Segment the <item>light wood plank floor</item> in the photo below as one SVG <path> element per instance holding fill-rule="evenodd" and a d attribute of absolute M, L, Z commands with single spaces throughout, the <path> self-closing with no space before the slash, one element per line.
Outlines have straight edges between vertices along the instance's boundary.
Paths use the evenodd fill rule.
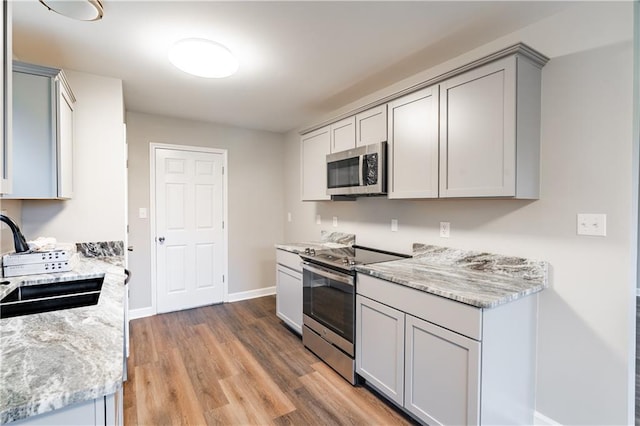
<path fill-rule="evenodd" d="M 129 378 L 124 387 L 124 425 L 198 425 L 213 424 L 236 425 L 393 425 L 412 424 L 410 419 L 380 400 L 364 386 L 353 387 L 302 346 L 301 339 L 282 324 L 275 314 L 275 296 L 270 296 L 241 302 L 210 306 L 135 320 L 131 322 L 131 350 L 128 365 Z"/>

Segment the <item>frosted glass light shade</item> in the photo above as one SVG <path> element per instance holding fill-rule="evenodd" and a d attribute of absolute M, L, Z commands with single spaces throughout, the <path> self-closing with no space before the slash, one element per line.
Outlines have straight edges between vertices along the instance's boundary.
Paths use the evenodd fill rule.
<path fill-rule="evenodd" d="M 185 72 L 196 76 L 208 78 L 221 78 L 229 76 L 235 73 L 238 69 L 238 61 L 230 51 L 224 46 L 218 43 L 209 40 L 197 38 L 191 38 L 176 42 L 169 51 L 169 59 L 172 64 L 181 70 Z"/>
<path fill-rule="evenodd" d="M 103 8 L 101 0 L 39 0 L 42 4 L 50 10 L 73 19 L 84 21 L 93 21 L 101 19 L 103 16 Z"/>

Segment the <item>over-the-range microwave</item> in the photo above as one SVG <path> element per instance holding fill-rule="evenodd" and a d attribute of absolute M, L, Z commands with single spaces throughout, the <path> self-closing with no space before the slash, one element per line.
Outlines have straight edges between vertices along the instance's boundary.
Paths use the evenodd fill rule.
<path fill-rule="evenodd" d="M 386 158 L 387 142 L 381 142 L 326 155 L 327 179 L 327 194 L 334 196 L 360 196 L 385 195 L 387 191 L 386 182 Z"/>

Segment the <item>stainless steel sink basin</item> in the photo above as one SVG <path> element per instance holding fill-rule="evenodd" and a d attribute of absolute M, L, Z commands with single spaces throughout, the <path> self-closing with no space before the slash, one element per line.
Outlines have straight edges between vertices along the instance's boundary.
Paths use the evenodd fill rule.
<path fill-rule="evenodd" d="M 5 318 L 44 312 L 53 311 L 97 304 L 105 276 L 101 277 L 47 284 L 25 286 L 19 287 L 0 300 L 0 318 Z"/>

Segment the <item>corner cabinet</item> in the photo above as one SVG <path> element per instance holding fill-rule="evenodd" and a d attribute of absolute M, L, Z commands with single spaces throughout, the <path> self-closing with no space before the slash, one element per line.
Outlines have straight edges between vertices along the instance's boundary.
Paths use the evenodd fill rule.
<path fill-rule="evenodd" d="M 461 197 L 488 197 L 539 198 L 539 155 L 541 96 L 541 66 L 520 55 L 513 55 L 477 68 L 442 82 L 440 104 L 440 198 Z"/>
<path fill-rule="evenodd" d="M 303 292 L 301 260 L 297 254 L 278 249 L 276 249 L 276 313 L 278 317 L 299 334 L 302 334 L 303 314 Z"/>
<path fill-rule="evenodd" d="M 13 117 L 12 190 L 10 195 L 4 198 L 29 199 L 70 199 L 73 193 L 73 109 L 75 98 L 62 70 L 14 61 L 13 66 Z"/>
<path fill-rule="evenodd" d="M 326 155 L 331 152 L 331 139 L 330 126 L 326 126 L 322 128 L 302 136 L 301 141 L 301 195 L 302 201 L 313 201 L 330 200 L 331 198 L 327 193 L 327 182 Z"/>
<path fill-rule="evenodd" d="M 438 198 L 438 119 L 439 89 L 437 85 L 407 95 L 388 103 L 388 198 Z"/>
<path fill-rule="evenodd" d="M 11 2 L 7 0 L 2 0 L 0 11 L 0 32 L 2 39 L 2 62 L 0 65 L 0 75 L 2 82 L 0 85 L 0 94 L 2 101 L 2 112 L 0 118 L 0 137 L 2 138 L 0 144 L 0 194 L 7 194 L 11 193 L 12 147 L 12 77 L 11 63 L 12 59 L 12 36 L 11 13 Z"/>
<path fill-rule="evenodd" d="M 356 305 L 356 373 L 388 399 L 424 423 L 434 425 L 533 424 L 534 406 L 537 296 L 531 296 L 491 309 L 481 309 L 363 274 L 358 274 Z"/>

